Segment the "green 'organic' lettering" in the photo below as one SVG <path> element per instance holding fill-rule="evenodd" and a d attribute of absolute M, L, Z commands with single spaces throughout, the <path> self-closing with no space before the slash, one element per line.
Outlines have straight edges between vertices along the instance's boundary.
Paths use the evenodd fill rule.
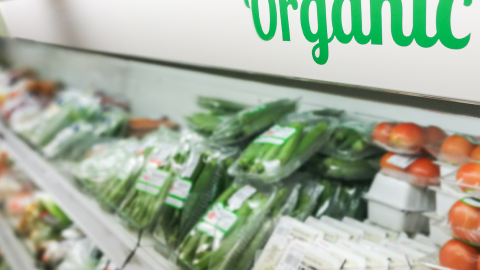
<path fill-rule="evenodd" d="M 370 0 L 370 16 L 371 28 L 368 34 L 363 34 L 362 19 L 362 0 L 334 0 L 332 8 L 332 22 L 333 32 L 332 36 L 328 38 L 327 27 L 326 5 L 325 0 L 303 0 L 300 7 L 300 21 L 303 34 L 306 40 L 315 44 L 312 50 L 312 58 L 318 64 L 322 65 L 328 62 L 329 54 L 329 43 L 336 37 L 340 43 L 349 44 L 354 38 L 357 43 L 364 45 L 370 42 L 374 45 L 383 45 L 382 26 L 382 9 L 385 2 L 389 2 L 391 17 L 391 32 L 394 42 L 400 46 L 410 46 L 414 40 L 420 47 L 427 48 L 434 46 L 440 40 L 441 44 L 450 49 L 463 49 L 469 44 L 471 33 L 462 38 L 457 38 L 453 35 L 451 21 L 454 0 L 439 0 L 436 16 L 436 25 L 437 33 L 431 37 L 427 35 L 426 15 L 427 11 L 427 0 L 413 0 L 413 24 L 412 33 L 408 36 L 404 34 L 403 23 L 403 5 L 402 0 Z M 252 0 L 251 5 L 253 19 L 255 28 L 260 38 L 264 40 L 271 40 L 275 35 L 277 24 L 277 13 L 275 0 L 267 0 L 269 5 L 270 22 L 269 31 L 264 33 L 261 26 L 258 8 L 258 0 Z M 283 41 L 290 41 L 290 34 L 288 12 L 289 5 L 294 10 L 298 9 L 298 0 L 279 0 L 279 6 Z M 350 1 L 352 28 L 351 33 L 345 33 L 342 22 L 342 8 L 345 1 Z M 315 3 L 318 29 L 315 33 L 311 30 L 309 8 L 313 2 Z M 463 5 L 467 7 L 471 6 L 473 0 L 463 0 Z M 248 0 L 244 0 L 246 4 L 248 8 Z"/>

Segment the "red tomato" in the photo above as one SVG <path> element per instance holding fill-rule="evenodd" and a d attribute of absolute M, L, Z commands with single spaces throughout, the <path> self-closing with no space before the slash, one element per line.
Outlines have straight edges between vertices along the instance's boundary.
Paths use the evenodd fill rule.
<path fill-rule="evenodd" d="M 431 160 L 427 158 L 418 158 L 407 168 L 407 172 L 410 174 L 422 177 L 426 177 L 430 178 L 439 177 L 440 175 L 440 167 Z"/>
<path fill-rule="evenodd" d="M 387 144 L 386 143 L 388 142 L 390 135 L 391 132 L 395 125 L 395 124 L 387 122 L 381 122 L 383 123 L 379 123 L 375 128 L 372 134 L 372 139 L 381 143 Z"/>
<path fill-rule="evenodd" d="M 460 186 L 461 189 L 465 192 L 475 189 L 474 187 L 480 188 L 480 164 L 478 163 L 468 163 L 462 166 L 461 166 L 459 170 L 457 171 L 456 180 L 459 183 L 465 184 L 466 185 L 473 186 L 473 187 L 469 187 L 465 186 L 464 187 Z"/>
<path fill-rule="evenodd" d="M 480 208 L 472 205 L 465 203 L 469 201 L 473 203 L 479 202 L 473 199 L 470 198 L 457 201 L 451 208 L 448 215 L 448 220 L 453 232 L 454 236 L 466 241 L 473 243 L 480 244 L 479 238 L 480 234 L 477 229 L 479 228 L 480 216 Z"/>
<path fill-rule="evenodd" d="M 478 259 L 479 253 L 478 249 L 474 247 L 455 239 L 450 239 L 441 249 L 439 255 L 439 260 L 441 266 L 453 269 L 468 270 L 477 270 Z"/>
<path fill-rule="evenodd" d="M 474 149 L 470 155 L 471 158 L 476 161 L 480 161 L 480 145 L 478 146 Z"/>
<path fill-rule="evenodd" d="M 387 152 L 382 158 L 380 162 L 380 166 L 383 168 L 388 168 L 390 169 L 403 171 L 405 170 L 392 164 L 388 162 L 388 159 L 393 156 L 395 155 L 395 153 Z"/>
<path fill-rule="evenodd" d="M 456 135 L 452 135 L 445 140 L 442 144 L 440 152 L 442 156 L 442 159 L 448 162 L 456 164 L 460 164 L 465 162 L 468 158 L 474 149 L 475 145 L 462 136 Z"/>
<path fill-rule="evenodd" d="M 394 147 L 410 151 L 418 151 L 422 146 L 424 142 L 424 138 L 423 131 L 421 127 L 413 123 L 402 123 L 395 126 L 391 132 L 389 137 L 390 143 Z"/>
<path fill-rule="evenodd" d="M 425 128 L 424 131 L 425 142 L 428 143 L 443 141 L 446 137 L 447 139 L 447 135 L 441 128 L 434 126 L 429 126 Z"/>

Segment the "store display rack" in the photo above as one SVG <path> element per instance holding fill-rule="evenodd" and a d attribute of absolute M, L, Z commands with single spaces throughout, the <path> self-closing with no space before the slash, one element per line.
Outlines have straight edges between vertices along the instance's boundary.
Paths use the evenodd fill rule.
<path fill-rule="evenodd" d="M 2 140 L 2 145 L 11 155 L 18 164 L 41 189 L 50 194 L 56 202 L 83 231 L 112 261 L 116 265 L 121 266 L 125 265 L 124 270 L 172 270 L 177 269 L 175 265 L 155 250 L 155 243 L 144 237 L 140 240 L 137 234 L 129 231 L 120 224 L 116 217 L 105 212 L 97 205 L 95 201 L 77 189 L 69 178 L 63 175 L 41 156 L 12 132 L 4 124 L 0 122 L 0 136 Z M 13 256 L 14 262 L 23 263 L 28 262 L 17 255 Z M 0 245 L 5 246 L 4 242 L 10 239 L 2 232 Z M 29 270 L 35 268 L 21 267 L 13 269 Z M 9 254 L 16 253 L 16 248 L 10 248 Z M 1 222 L 0 228 L 4 228 Z"/>
<path fill-rule="evenodd" d="M 0 214 L 0 245 L 2 253 L 5 258 L 9 264 L 12 270 L 39 270 L 35 265 L 34 259 L 20 239 L 16 237 L 14 232 L 7 220 L 5 216 Z"/>

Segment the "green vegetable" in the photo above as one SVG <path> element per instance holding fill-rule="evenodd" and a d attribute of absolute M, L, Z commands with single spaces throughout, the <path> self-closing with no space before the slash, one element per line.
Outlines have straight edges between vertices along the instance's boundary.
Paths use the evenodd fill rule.
<path fill-rule="evenodd" d="M 188 123 L 191 128 L 201 134 L 206 135 L 208 136 L 212 134 L 216 127 L 221 124 L 224 119 L 224 118 L 221 117 L 213 114 L 201 113 L 196 113 L 186 118 L 188 122 Z"/>
<path fill-rule="evenodd" d="M 239 112 L 247 107 L 246 105 L 226 100 L 216 98 L 199 96 L 197 99 L 197 104 L 201 107 L 205 109 L 209 110 L 213 113 L 218 114 L 226 114 Z"/>
<path fill-rule="evenodd" d="M 227 268 L 229 263 L 235 261 L 243 252 L 252 238 L 255 232 L 257 232 L 263 221 L 267 212 L 271 207 L 273 200 L 269 194 L 256 191 L 240 205 L 236 205 L 239 209 L 231 208 L 235 206 L 230 204 L 230 200 L 241 189 L 251 189 L 251 187 L 234 184 L 228 189 L 216 200 L 211 209 L 206 215 L 187 236 L 177 250 L 180 258 L 193 265 L 194 269 L 198 270 L 215 269 L 222 269 L 226 270 L 232 268 Z M 223 237 L 217 234 L 215 238 L 202 230 L 203 226 L 211 227 L 210 223 L 206 223 L 204 220 L 212 215 L 217 216 L 212 212 L 215 208 L 218 211 L 225 211 L 225 215 L 230 212 L 235 213 L 236 219 L 230 228 L 225 228 Z"/>
<path fill-rule="evenodd" d="M 332 158 L 326 158 L 318 164 L 317 167 L 318 172 L 322 174 L 325 177 L 344 180 L 366 180 L 373 179 L 377 171 L 368 160 L 364 160 L 348 161 Z"/>
<path fill-rule="evenodd" d="M 301 188 L 299 197 L 298 201 L 294 210 L 290 216 L 296 219 L 303 221 L 309 216 L 310 216 L 316 207 L 316 203 L 318 199 L 321 195 L 325 188 L 317 181 L 312 179 L 303 184 Z"/>

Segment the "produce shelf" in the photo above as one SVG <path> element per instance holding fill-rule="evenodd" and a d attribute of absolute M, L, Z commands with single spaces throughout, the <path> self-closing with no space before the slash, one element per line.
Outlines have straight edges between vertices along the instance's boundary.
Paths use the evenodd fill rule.
<path fill-rule="evenodd" d="M 21 241 L 20 239 L 16 237 L 13 230 L 7 221 L 6 217 L 0 214 L 0 244 L 1 250 L 5 258 L 10 266 L 13 270 L 37 270 L 33 257 L 28 251 L 25 245 Z"/>
<path fill-rule="evenodd" d="M 130 258 L 124 269 L 139 270 L 173 270 L 177 268 L 174 264 L 155 250 L 155 242 L 143 237 L 138 245 L 138 237 L 136 233 L 131 232 L 122 226 L 116 217 L 103 211 L 93 199 L 84 194 L 75 187 L 71 179 L 61 173 L 8 128 L 4 123 L 0 123 L 0 136 L 2 140 L 2 145 L 10 154 L 15 161 L 40 188 L 51 195 L 56 202 L 83 231 L 105 254 L 116 265 L 120 267 Z M 14 268 L 24 270 L 29 268 Z M 131 255 L 134 250 L 134 256 Z"/>

